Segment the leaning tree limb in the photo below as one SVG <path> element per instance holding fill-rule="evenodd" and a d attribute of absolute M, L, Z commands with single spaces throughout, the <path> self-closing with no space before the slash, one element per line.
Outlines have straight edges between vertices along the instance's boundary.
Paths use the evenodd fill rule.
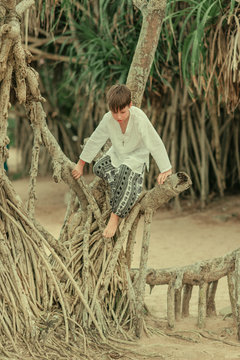
<path fill-rule="evenodd" d="M 134 5 L 142 12 L 143 20 L 140 35 L 128 75 L 127 83 L 133 94 L 133 105 L 140 106 L 153 61 L 155 53 L 158 43 L 161 30 L 161 26 L 165 15 L 166 0 L 134 0 Z"/>
<path fill-rule="evenodd" d="M 155 211 L 161 206 L 166 203 L 172 198 L 178 195 L 183 191 L 189 188 L 192 184 L 191 180 L 187 174 L 183 172 L 179 172 L 168 177 L 164 184 L 160 186 L 156 186 L 151 190 L 150 190 L 143 196 L 141 202 L 140 200 L 141 206 L 141 210 L 146 212 L 146 209 L 151 209 Z"/>

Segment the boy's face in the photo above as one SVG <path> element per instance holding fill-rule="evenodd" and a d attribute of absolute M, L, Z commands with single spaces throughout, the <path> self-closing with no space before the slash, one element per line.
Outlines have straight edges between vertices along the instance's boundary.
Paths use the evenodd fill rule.
<path fill-rule="evenodd" d="M 111 113 L 113 117 L 117 122 L 121 124 L 122 123 L 126 122 L 129 118 L 129 110 L 132 105 L 132 103 L 129 104 L 131 105 L 128 105 L 122 109 L 120 110 L 119 108 L 117 112 L 111 111 Z"/>

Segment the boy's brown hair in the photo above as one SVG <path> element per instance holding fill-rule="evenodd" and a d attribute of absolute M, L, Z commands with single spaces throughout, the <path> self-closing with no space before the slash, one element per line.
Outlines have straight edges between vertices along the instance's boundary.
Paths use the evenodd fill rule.
<path fill-rule="evenodd" d="M 130 105 L 131 101 L 131 92 L 129 88 L 125 85 L 121 84 L 116 84 L 118 85 L 114 85 L 108 90 L 107 95 L 107 100 L 110 111 L 116 112 Z"/>

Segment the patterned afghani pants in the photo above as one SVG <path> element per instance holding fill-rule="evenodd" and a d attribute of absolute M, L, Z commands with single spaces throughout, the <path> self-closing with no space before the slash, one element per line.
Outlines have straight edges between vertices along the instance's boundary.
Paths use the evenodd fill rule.
<path fill-rule="evenodd" d="M 105 155 L 94 164 L 93 171 L 95 174 L 108 182 L 110 186 L 111 192 L 110 200 L 110 204 L 112 208 L 112 212 L 122 218 L 126 217 L 136 202 L 141 192 L 143 187 L 143 183 L 144 171 L 145 166 L 143 166 L 143 170 L 141 174 L 133 172 L 128 166 L 123 164 L 116 168 L 112 165 L 110 155 Z"/>

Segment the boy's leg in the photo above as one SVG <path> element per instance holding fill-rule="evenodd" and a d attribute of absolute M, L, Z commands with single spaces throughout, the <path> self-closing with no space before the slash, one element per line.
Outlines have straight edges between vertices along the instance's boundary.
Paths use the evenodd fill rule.
<path fill-rule="evenodd" d="M 115 181 L 114 187 L 114 191 L 112 191 L 112 197 L 110 203 L 112 207 L 112 212 L 108 223 L 103 233 L 104 237 L 111 237 L 115 234 L 119 221 L 119 217 L 123 218 L 126 217 L 136 202 L 142 190 L 143 184 L 143 180 L 144 170 L 142 174 L 134 173 L 130 168 L 125 165 L 121 165 Z"/>
<path fill-rule="evenodd" d="M 115 193 L 116 181 L 118 174 L 118 169 L 113 166 L 111 162 L 111 159 L 109 155 L 105 155 L 105 156 L 101 158 L 94 164 L 93 169 L 94 174 L 98 176 L 104 180 L 107 181 L 110 186 L 111 194 L 110 196 L 112 199 L 113 193 Z"/>
<path fill-rule="evenodd" d="M 113 177 L 115 174 L 115 170 L 116 170 L 113 166 L 111 162 L 111 159 L 109 155 L 106 155 L 101 158 L 94 164 L 93 169 L 94 174 L 107 181 L 110 183 L 112 179 L 112 175 Z"/>
<path fill-rule="evenodd" d="M 114 192 L 115 194 L 116 181 L 118 170 L 112 165 L 110 156 L 106 155 L 100 159 L 94 164 L 93 171 L 95 174 L 108 182 L 110 186 L 111 190 L 111 197 L 112 199 Z M 118 225 L 119 218 L 116 214 L 112 213 L 111 214 L 111 215 L 107 225 L 103 233 L 103 236 L 108 238 L 112 237 L 115 233 Z"/>
<path fill-rule="evenodd" d="M 142 174 L 136 173 L 132 171 L 129 167 L 125 165 L 121 165 L 119 171 L 116 185 L 116 189 L 110 202 L 113 212 L 120 217 L 123 218 L 127 216 L 132 208 L 135 204 L 138 198 L 141 193 L 143 187 L 143 183 L 144 169 Z"/>
<path fill-rule="evenodd" d="M 113 237 L 117 229 L 119 221 L 119 216 L 112 212 L 110 216 L 110 218 L 106 227 L 103 232 L 103 236 L 107 238 L 109 238 Z"/>
<path fill-rule="evenodd" d="M 106 155 L 95 163 L 93 170 L 96 175 L 102 178 L 108 182 L 110 186 L 111 190 L 111 195 L 110 204 L 112 208 L 112 212 L 110 218 L 106 227 L 103 233 L 104 236 L 108 238 L 112 237 L 115 233 L 119 222 L 119 217 L 123 218 L 126 217 L 136 202 L 142 190 L 143 185 L 144 167 L 142 174 L 134 173 L 127 165 L 122 165 L 118 168 L 116 168 L 112 165 L 110 156 Z"/>

